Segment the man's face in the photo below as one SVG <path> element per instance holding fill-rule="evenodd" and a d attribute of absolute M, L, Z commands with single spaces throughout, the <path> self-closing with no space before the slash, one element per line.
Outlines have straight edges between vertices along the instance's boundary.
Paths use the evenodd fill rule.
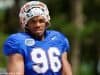
<path fill-rule="evenodd" d="M 44 18 L 45 17 L 40 16 L 37 16 L 33 17 L 33 18 L 29 20 L 28 24 L 28 28 L 32 33 L 34 35 L 39 36 L 43 36 L 46 28 L 46 22 Z"/>

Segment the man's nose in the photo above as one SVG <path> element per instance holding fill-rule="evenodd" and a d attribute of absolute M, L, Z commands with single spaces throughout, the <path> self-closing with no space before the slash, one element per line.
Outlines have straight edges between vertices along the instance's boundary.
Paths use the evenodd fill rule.
<path fill-rule="evenodd" d="M 40 26 L 41 25 L 40 22 L 37 21 L 36 24 L 36 26 Z"/>

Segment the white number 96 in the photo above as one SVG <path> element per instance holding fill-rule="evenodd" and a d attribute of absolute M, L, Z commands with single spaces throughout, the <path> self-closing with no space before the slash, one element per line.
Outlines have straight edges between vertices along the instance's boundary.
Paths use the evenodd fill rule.
<path fill-rule="evenodd" d="M 45 73 L 49 68 L 49 64 L 50 64 L 50 69 L 54 72 L 58 72 L 61 68 L 61 63 L 59 59 L 60 53 L 58 49 L 59 48 L 54 47 L 50 47 L 48 50 L 48 53 L 44 53 L 46 52 L 41 48 L 34 48 L 31 53 L 32 61 L 36 64 L 34 65 L 33 66 L 34 71 L 36 71 L 38 73 Z M 47 62 L 51 62 L 49 63 Z"/>

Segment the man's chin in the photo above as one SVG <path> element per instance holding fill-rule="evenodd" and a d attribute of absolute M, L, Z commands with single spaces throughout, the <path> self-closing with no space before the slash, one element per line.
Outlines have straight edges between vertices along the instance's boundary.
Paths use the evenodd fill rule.
<path fill-rule="evenodd" d="M 43 32 L 42 31 L 38 31 L 34 33 L 35 35 L 39 36 L 43 35 Z"/>

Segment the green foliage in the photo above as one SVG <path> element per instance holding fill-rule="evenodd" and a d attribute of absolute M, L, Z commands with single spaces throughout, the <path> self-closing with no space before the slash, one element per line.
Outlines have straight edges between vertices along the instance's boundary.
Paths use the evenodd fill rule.
<path fill-rule="evenodd" d="M 86 24 L 85 25 L 85 26 L 82 32 L 81 37 L 81 58 L 82 62 L 85 61 L 85 62 L 94 61 L 95 63 L 94 59 L 95 61 L 97 57 L 98 48 L 100 44 L 100 39 L 99 41 L 100 37 L 100 24 L 99 26 L 100 22 L 92 21 L 91 21 Z"/>
<path fill-rule="evenodd" d="M 5 40 L 8 35 L 1 33 L 0 34 L 1 38 L 0 36 L 0 67 L 5 67 L 6 65 L 6 57 L 4 56 L 2 48 L 3 48 L 3 44 Z"/>
<path fill-rule="evenodd" d="M 100 29 L 100 24 L 99 26 L 100 23 L 95 21 L 91 21 L 87 23 L 84 27 L 83 32 L 82 30 L 82 35 L 81 35 L 84 39 L 84 37 L 92 35 L 97 29 L 97 28 Z"/>
<path fill-rule="evenodd" d="M 66 35 L 74 35 L 74 34 L 76 30 L 74 25 L 71 24 L 66 17 L 66 15 L 64 14 L 59 14 L 59 15 L 52 18 L 51 21 L 51 25 L 50 29 L 54 29 L 64 33 Z M 74 31 L 74 30 L 75 30 L 75 31 Z"/>
<path fill-rule="evenodd" d="M 91 63 L 82 63 L 79 70 L 79 75 L 94 75 L 94 74 L 93 71 L 94 73 L 93 68 L 93 64 Z"/>
<path fill-rule="evenodd" d="M 5 11 L 4 10 L 0 10 L 0 22 L 4 22 L 3 21 L 5 17 Z"/>
<path fill-rule="evenodd" d="M 4 10 L 0 10 L 0 31 L 2 31 L 4 26 L 3 27 L 4 23 L 5 15 L 5 11 Z"/>

